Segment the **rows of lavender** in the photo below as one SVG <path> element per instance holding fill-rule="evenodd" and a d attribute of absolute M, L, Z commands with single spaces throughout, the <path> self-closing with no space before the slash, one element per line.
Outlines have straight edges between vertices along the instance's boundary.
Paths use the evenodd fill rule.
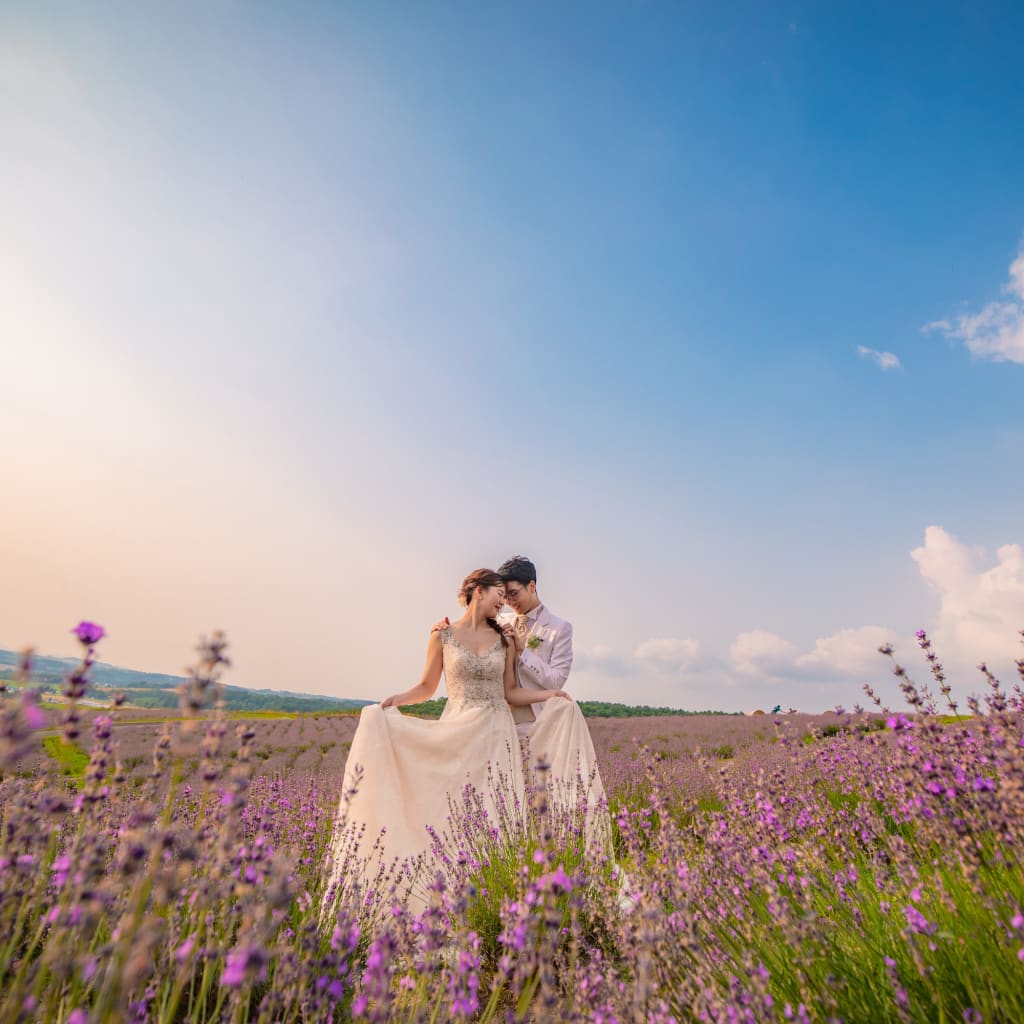
<path fill-rule="evenodd" d="M 477 794 L 469 793 L 440 830 L 430 864 L 382 872 L 367 886 L 357 865 L 343 862 L 340 887 L 329 889 L 326 865 L 339 793 L 340 771 L 267 773 L 251 722 L 232 722 L 216 702 L 226 658 L 223 637 L 205 641 L 181 694 L 185 715 L 160 725 L 144 773 L 130 773 L 119 745 L 118 711 L 90 716 L 80 708 L 102 629 L 82 623 L 83 660 L 66 682 L 67 706 L 55 724 L 26 687 L 2 697 L 0 720 L 0 1021 L 331 1021 L 1024 1021 L 1024 694 L 1019 683 L 1008 693 L 989 674 L 986 700 L 961 717 L 926 636 L 919 639 L 949 713 L 893 663 L 908 703 L 908 713 L 842 711 L 826 729 L 781 720 L 754 742 L 711 742 L 686 752 L 644 722 L 645 746 L 628 741 L 636 723 L 620 722 L 598 745 L 612 825 L 610 845 L 586 849 L 584 819 L 595 810 L 564 805 L 537 774 L 524 806 L 506 806 L 498 819 L 485 817 Z M 66 777 L 40 767 L 40 739 L 88 751 L 87 765 Z"/>

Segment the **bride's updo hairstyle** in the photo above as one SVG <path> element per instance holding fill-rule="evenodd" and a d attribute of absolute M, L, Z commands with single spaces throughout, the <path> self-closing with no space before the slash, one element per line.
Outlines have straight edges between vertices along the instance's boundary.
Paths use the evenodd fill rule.
<path fill-rule="evenodd" d="M 468 607 L 477 588 L 503 587 L 506 581 L 496 572 L 489 569 L 477 569 L 468 575 L 464 580 L 458 593 L 458 599 L 461 606 Z M 498 633 L 504 646 L 508 646 L 508 641 L 495 618 L 487 618 L 488 625 Z"/>

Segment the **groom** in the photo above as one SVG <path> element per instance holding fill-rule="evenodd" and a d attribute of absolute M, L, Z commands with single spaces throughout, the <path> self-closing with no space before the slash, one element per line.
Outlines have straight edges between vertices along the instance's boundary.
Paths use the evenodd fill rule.
<path fill-rule="evenodd" d="M 518 684 L 524 688 L 558 690 L 565 686 L 573 662 L 572 627 L 570 623 L 556 616 L 543 605 L 537 591 L 537 574 L 535 565 L 524 556 L 516 556 L 504 562 L 496 571 L 505 581 L 507 602 L 518 615 L 510 631 L 510 638 L 514 642 L 517 656 L 516 671 Z M 546 701 L 511 709 L 520 735 L 527 735 L 537 716 L 544 713 Z"/>
<path fill-rule="evenodd" d="M 535 564 L 523 556 L 515 556 L 502 564 L 496 571 L 505 582 L 507 602 L 517 614 L 514 624 L 506 628 L 506 634 L 516 647 L 516 677 L 518 685 L 527 688 L 557 690 L 564 687 L 573 662 L 572 627 L 569 622 L 554 615 L 542 603 L 537 592 L 537 576 Z M 519 734 L 527 737 L 537 715 L 542 714 L 547 701 L 511 709 Z M 446 618 L 433 625 L 432 632 L 443 629 L 449 624 Z"/>

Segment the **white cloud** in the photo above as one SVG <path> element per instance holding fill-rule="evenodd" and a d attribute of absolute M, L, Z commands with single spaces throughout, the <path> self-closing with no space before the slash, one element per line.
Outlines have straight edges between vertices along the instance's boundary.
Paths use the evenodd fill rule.
<path fill-rule="evenodd" d="M 796 659 L 795 667 L 805 673 L 817 675 L 837 675 L 853 677 L 876 676 L 884 666 L 878 651 L 879 646 L 897 639 L 895 631 L 886 627 L 869 625 L 856 628 L 846 628 L 828 637 L 816 639 L 814 649 Z"/>
<path fill-rule="evenodd" d="M 729 653 L 730 661 L 734 670 L 741 675 L 758 676 L 774 676 L 783 675 L 792 669 L 798 650 L 796 646 L 778 635 L 764 630 L 753 630 L 738 635 L 731 646 Z"/>
<path fill-rule="evenodd" d="M 923 577 L 938 593 L 940 606 L 937 624 L 930 632 L 940 658 L 964 664 L 976 664 L 981 661 L 998 664 L 1010 655 L 1019 656 L 1018 631 L 1024 627 L 1024 550 L 1019 544 L 1006 544 L 996 550 L 996 564 L 986 569 L 978 565 L 986 553 L 981 549 L 970 549 L 940 526 L 929 526 L 926 531 L 924 544 L 911 553 Z"/>
<path fill-rule="evenodd" d="M 1021 656 L 1018 631 L 1024 628 L 1024 547 L 1016 543 L 1001 546 L 986 566 L 984 549 L 969 548 L 939 526 L 927 528 L 924 545 L 910 552 L 924 579 L 935 589 L 941 602 L 937 619 L 926 626 L 939 656 L 955 672 L 956 682 L 972 682 L 970 669 L 983 660 L 1008 679 L 1016 673 L 1011 660 Z M 927 670 L 915 665 L 916 643 L 910 635 L 878 624 L 843 629 L 815 641 L 813 647 L 801 653 L 797 646 L 775 633 L 757 629 L 737 635 L 729 651 L 730 667 L 735 676 L 804 688 L 814 684 L 835 685 L 877 680 L 890 671 L 877 649 L 884 643 L 892 643 L 900 660 L 920 682 L 927 682 Z"/>
<path fill-rule="evenodd" d="M 900 359 L 895 354 L 885 351 L 881 351 L 862 345 L 857 345 L 857 352 L 861 357 L 873 359 L 883 371 L 894 369 L 901 369 L 902 365 Z"/>
<path fill-rule="evenodd" d="M 1006 361 L 1024 363 L 1024 249 L 1022 249 L 1011 264 L 1009 271 L 1009 279 L 1002 289 L 1009 299 L 990 302 L 978 313 L 958 316 L 952 325 L 948 320 L 939 320 L 924 326 L 925 331 L 938 330 L 949 337 L 963 342 L 973 355 L 999 362 Z"/>
<path fill-rule="evenodd" d="M 1024 628 L 1024 545 L 1006 544 L 986 559 L 984 550 L 968 547 L 939 526 L 929 526 L 925 533 L 924 544 L 910 552 L 923 578 L 936 591 L 941 605 L 937 616 L 901 625 L 899 630 L 878 624 L 847 627 L 799 644 L 766 629 L 752 629 L 735 636 L 724 658 L 718 648 L 708 651 L 696 639 L 650 638 L 628 652 L 600 646 L 578 652 L 574 669 L 585 696 L 597 699 L 693 707 L 768 707 L 775 703 L 811 710 L 862 700 L 861 684 L 870 683 L 888 705 L 903 705 L 888 662 L 877 649 L 889 642 L 915 682 L 935 689 L 911 630 L 926 627 L 959 695 L 983 686 L 973 667 L 984 659 L 1006 683 L 1016 676 L 1012 660 L 1022 655 L 1017 631 Z M 674 684 L 671 693 L 666 692 L 666 681 Z"/>
<path fill-rule="evenodd" d="M 1024 299 L 1024 248 L 1015 259 L 1010 268 L 1010 279 L 1006 287 L 1006 289 L 1020 298 Z"/>
<path fill-rule="evenodd" d="M 627 659 L 618 654 L 608 647 L 601 644 L 586 650 L 578 650 L 574 652 L 573 666 L 576 671 L 587 671 L 617 677 L 629 674 L 630 667 Z"/>
<path fill-rule="evenodd" d="M 671 673 L 681 673 L 687 671 L 693 667 L 699 653 L 699 645 L 696 640 L 675 638 L 651 638 L 640 644 L 634 651 L 635 658 L 650 665 L 660 672 Z"/>

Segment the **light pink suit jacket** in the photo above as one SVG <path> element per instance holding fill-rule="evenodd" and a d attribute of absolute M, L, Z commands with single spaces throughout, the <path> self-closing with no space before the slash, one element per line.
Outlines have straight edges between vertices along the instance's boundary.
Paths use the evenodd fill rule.
<path fill-rule="evenodd" d="M 542 603 L 526 615 L 527 638 L 535 637 L 539 640 L 532 647 L 528 644 L 516 661 L 516 674 L 518 685 L 528 689 L 558 690 L 564 688 L 573 663 L 572 625 L 552 613 Z M 520 732 L 527 732 L 529 727 L 544 710 L 547 701 L 526 706 L 512 708 L 513 717 Z"/>

